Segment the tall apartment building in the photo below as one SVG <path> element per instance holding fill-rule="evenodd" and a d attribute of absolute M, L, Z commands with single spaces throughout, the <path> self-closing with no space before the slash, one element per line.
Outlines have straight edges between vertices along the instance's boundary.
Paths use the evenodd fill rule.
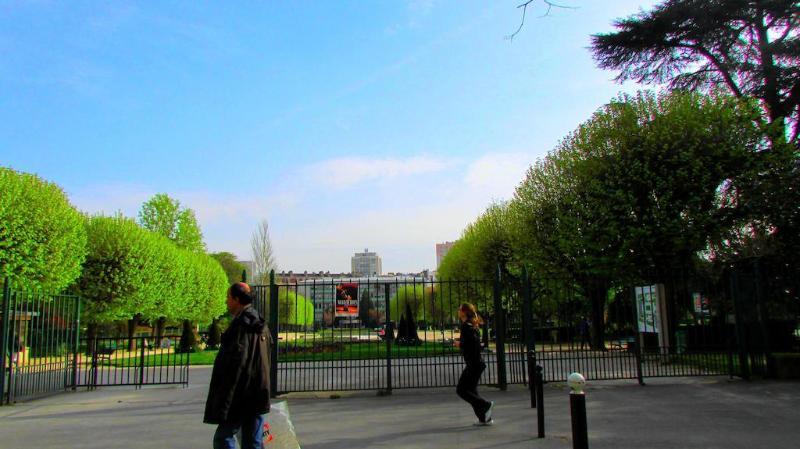
<path fill-rule="evenodd" d="M 370 252 L 366 248 L 363 253 L 355 253 L 351 260 L 351 271 L 354 276 L 377 276 L 382 275 L 382 264 L 381 259 L 376 252 Z"/>
<path fill-rule="evenodd" d="M 437 271 L 441 263 L 441 262 L 447 253 L 453 246 L 455 242 L 447 242 L 442 243 L 438 243 L 435 245 L 436 249 L 436 263 Z"/>

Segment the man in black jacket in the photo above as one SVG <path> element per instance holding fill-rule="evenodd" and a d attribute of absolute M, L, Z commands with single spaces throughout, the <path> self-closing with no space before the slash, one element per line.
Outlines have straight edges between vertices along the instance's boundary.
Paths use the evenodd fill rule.
<path fill-rule="evenodd" d="M 241 449 L 262 449 L 262 439 L 264 416 L 270 410 L 269 347 L 271 341 L 268 328 L 264 320 L 253 306 L 249 286 L 244 283 L 235 283 L 229 288 L 226 303 L 228 310 L 234 317 L 230 325 L 221 338 L 221 346 L 214 363 L 209 391 L 204 414 L 204 422 L 218 425 L 213 441 L 215 449 L 236 449 L 235 437 L 241 431 Z"/>

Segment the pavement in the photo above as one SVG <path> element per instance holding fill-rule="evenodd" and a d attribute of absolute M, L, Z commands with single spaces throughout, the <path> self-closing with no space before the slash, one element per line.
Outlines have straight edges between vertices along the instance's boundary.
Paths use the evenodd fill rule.
<path fill-rule="evenodd" d="M 481 394 L 496 402 L 494 427 L 472 427 L 473 417 L 470 408 L 456 397 L 453 388 L 395 390 L 391 396 L 378 396 L 374 391 L 339 393 L 299 393 L 284 395 L 301 446 L 305 449 L 368 448 L 572 448 L 568 392 L 564 384 L 549 383 L 545 387 L 546 439 L 536 439 L 536 410 L 530 408 L 530 394 L 521 386 L 510 386 L 507 391 L 481 387 Z M 747 382 L 716 377 L 650 379 L 644 388 L 631 381 L 591 382 L 586 390 L 590 448 L 748 448 L 797 447 L 800 439 L 800 382 L 772 381 Z M 204 367 L 191 367 L 190 387 L 147 387 L 141 390 L 119 387 L 73 392 L 0 408 L 0 448 L 209 448 L 214 427 L 202 424 L 202 413 L 211 369 Z"/>

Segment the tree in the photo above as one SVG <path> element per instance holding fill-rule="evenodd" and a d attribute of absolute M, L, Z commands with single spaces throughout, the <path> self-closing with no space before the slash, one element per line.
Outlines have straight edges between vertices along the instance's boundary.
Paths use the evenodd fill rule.
<path fill-rule="evenodd" d="M 367 327 L 373 327 L 377 326 L 377 310 L 374 303 L 371 298 L 369 291 L 365 289 L 362 293 L 359 303 L 358 313 L 360 321 Z"/>
<path fill-rule="evenodd" d="M 633 80 L 644 83 L 668 83 L 673 88 L 710 91 L 725 89 L 738 98 L 759 98 L 763 110 L 764 136 L 769 143 L 769 151 L 760 152 L 738 184 L 725 186 L 727 201 L 734 206 L 732 217 L 737 223 L 717 243 L 715 253 L 725 260 L 747 254 L 762 256 L 776 253 L 786 260 L 797 260 L 800 230 L 800 169 L 798 150 L 800 143 L 800 3 L 791 0 L 667 0 L 651 10 L 616 21 L 617 32 L 593 35 L 592 46 L 595 58 L 600 67 L 619 71 L 618 81 Z"/>
<path fill-rule="evenodd" d="M 461 236 L 441 262 L 439 269 L 439 279 L 480 279 L 489 280 L 494 279 L 499 266 L 503 277 L 515 277 L 512 272 L 513 249 L 510 241 L 507 203 L 493 203 L 474 222 L 467 225 Z"/>
<path fill-rule="evenodd" d="M 735 181 L 749 164 L 763 139 L 755 120 L 760 113 L 756 104 L 723 95 L 713 96 L 676 92 L 656 97 L 650 94 L 621 98 L 603 108 L 562 142 L 557 149 L 533 167 L 515 193 L 511 208 L 514 219 L 514 238 L 520 248 L 521 258 L 536 270 L 567 275 L 580 285 L 592 304 L 595 347 L 602 345 L 604 308 L 608 290 L 616 280 L 648 279 L 659 283 L 675 268 L 690 266 L 697 256 L 728 225 L 721 218 L 728 212 L 720 205 L 719 192 L 726 183 Z"/>
<path fill-rule="evenodd" d="M 221 314 L 225 308 L 224 299 L 228 284 L 225 274 L 218 262 L 206 255 L 179 248 L 165 237 L 142 228 L 131 219 L 118 215 L 113 217 L 95 216 L 87 219 L 88 253 L 78 284 L 78 291 L 84 299 L 83 309 L 87 322 L 93 325 L 118 320 L 128 320 L 128 331 L 131 338 L 138 323 L 142 320 L 158 321 L 162 323 L 167 320 L 186 320 L 207 322 Z"/>
<path fill-rule="evenodd" d="M 294 291 L 290 291 L 286 289 L 281 289 L 278 298 L 279 324 L 283 326 L 290 326 L 304 328 L 314 325 L 314 304 L 304 296 Z"/>
<path fill-rule="evenodd" d="M 269 226 L 268 221 L 264 218 L 258 225 L 251 237 L 251 249 L 253 254 L 254 268 L 254 272 L 252 277 L 255 284 L 267 284 L 269 281 L 269 273 L 273 270 L 277 270 L 277 263 L 273 253 L 273 249 L 269 235 Z"/>
<path fill-rule="evenodd" d="M 241 281 L 242 274 L 246 269 L 245 265 L 238 261 L 235 255 L 229 252 L 218 252 L 209 254 L 213 258 L 218 261 L 225 272 L 227 276 L 229 284 Z"/>
<path fill-rule="evenodd" d="M 795 0 L 667 0 L 653 9 L 615 22 L 616 32 L 595 35 L 592 39 L 592 50 L 600 67 L 619 71 L 618 81 L 631 79 L 641 83 L 669 83 L 672 88 L 713 90 L 723 86 L 738 98 L 751 96 L 761 100 L 767 120 L 783 130 L 789 121 L 791 129 L 781 134 L 791 136 L 790 140 L 797 142 L 800 126 L 798 119 L 800 111 L 800 5 Z"/>
<path fill-rule="evenodd" d="M 194 211 L 187 208 L 182 208 L 180 202 L 163 193 L 155 195 L 142 205 L 139 214 L 139 223 L 146 229 L 159 234 L 174 242 L 179 247 L 198 253 L 205 252 L 205 245 L 202 239 L 202 233 L 197 223 Z"/>
<path fill-rule="evenodd" d="M 86 232 L 81 214 L 71 205 L 61 188 L 34 175 L 15 171 L 9 168 L 0 167 L 0 277 L 8 277 L 16 288 L 38 288 L 58 291 L 72 284 L 79 275 L 86 253 Z"/>

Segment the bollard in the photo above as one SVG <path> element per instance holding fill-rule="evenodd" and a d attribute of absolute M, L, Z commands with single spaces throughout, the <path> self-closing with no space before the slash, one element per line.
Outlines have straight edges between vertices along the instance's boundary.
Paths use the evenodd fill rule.
<path fill-rule="evenodd" d="M 568 384 L 570 388 L 570 406 L 573 442 L 573 449 L 588 449 L 588 432 L 585 395 L 583 389 L 586 383 L 584 376 L 579 373 L 572 373 L 568 378 Z"/>
<path fill-rule="evenodd" d="M 543 377 L 542 373 L 543 369 L 541 366 L 537 365 L 535 369 L 535 383 L 537 411 L 537 418 L 538 438 L 545 438 L 545 422 L 543 392 Z"/>

